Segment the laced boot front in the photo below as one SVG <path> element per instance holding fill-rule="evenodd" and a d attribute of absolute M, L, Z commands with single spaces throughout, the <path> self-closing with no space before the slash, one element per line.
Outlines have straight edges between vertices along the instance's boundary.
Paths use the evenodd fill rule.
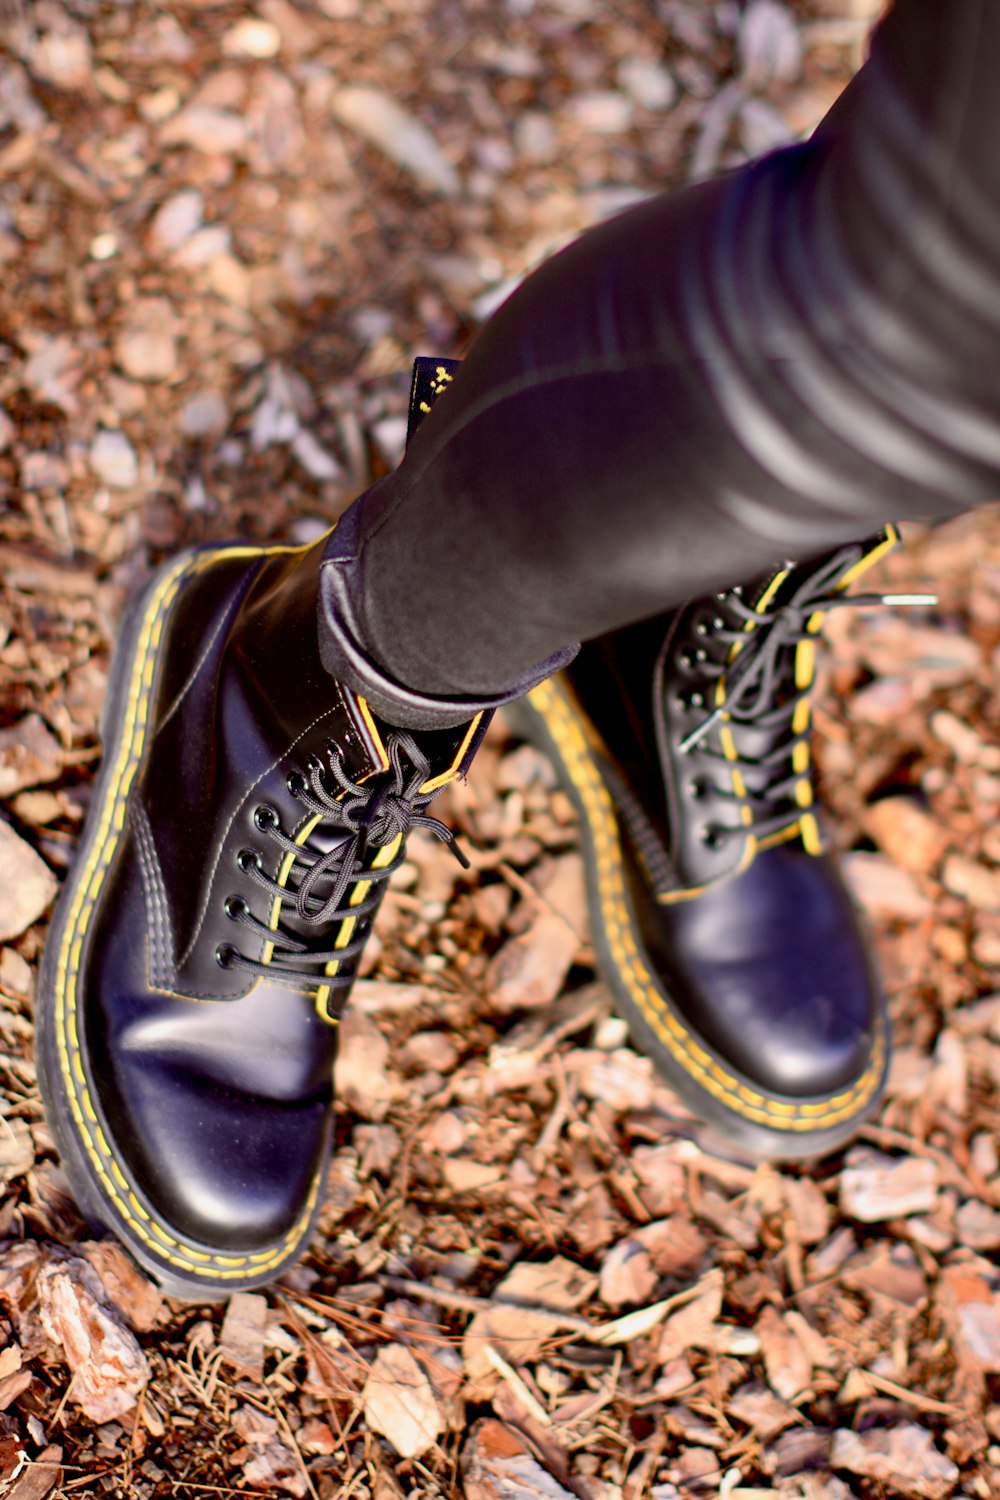
<path fill-rule="evenodd" d="M 813 789 L 809 736 L 816 639 L 826 613 L 850 604 L 929 602 L 922 598 L 852 595 L 846 590 L 897 538 L 893 532 L 707 598 L 586 645 L 569 670 L 531 693 L 524 728 L 551 754 L 581 811 L 595 937 L 604 970 L 636 1038 L 699 1116 L 752 1154 L 793 1159 L 828 1151 L 849 1138 L 879 1101 L 887 1067 L 889 1043 L 882 990 L 848 894 L 827 847 Z"/>
<path fill-rule="evenodd" d="M 124 623 L 109 686 L 104 759 L 78 855 L 53 920 L 38 996 L 38 1059 L 47 1111 L 74 1194 L 87 1218 L 115 1234 L 169 1293 L 203 1300 L 269 1282 L 302 1255 L 320 1206 L 331 1137 L 336 1026 L 388 880 L 401 861 L 408 831 L 419 826 L 451 842 L 450 832 L 426 811 L 437 790 L 465 772 L 486 729 L 487 713 L 455 728 L 409 732 L 386 723 L 322 667 L 315 627 L 321 544 L 306 549 L 225 547 L 186 554 L 157 575 Z"/>

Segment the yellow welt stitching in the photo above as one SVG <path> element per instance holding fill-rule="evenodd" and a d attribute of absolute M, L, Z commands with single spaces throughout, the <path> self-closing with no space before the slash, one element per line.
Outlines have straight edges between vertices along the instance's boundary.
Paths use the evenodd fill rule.
<path fill-rule="evenodd" d="M 879 1025 L 870 1066 L 852 1089 L 827 1102 L 797 1105 L 759 1095 L 707 1054 L 658 991 L 638 949 L 631 927 L 620 844 L 612 799 L 587 750 L 587 738 L 564 694 L 551 680 L 533 690 L 529 700 L 544 719 L 583 808 L 594 844 L 599 903 L 612 956 L 632 999 L 649 1026 L 684 1069 L 730 1109 L 745 1118 L 788 1131 L 805 1131 L 833 1125 L 858 1111 L 873 1096 L 881 1070 L 885 1046 L 884 1027 Z"/>

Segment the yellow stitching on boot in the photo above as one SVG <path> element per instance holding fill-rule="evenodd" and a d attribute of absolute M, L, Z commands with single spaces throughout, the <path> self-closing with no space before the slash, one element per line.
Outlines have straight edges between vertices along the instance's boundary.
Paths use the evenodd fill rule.
<path fill-rule="evenodd" d="M 141 761 L 148 728 L 146 721 L 156 656 L 168 611 L 185 577 L 225 560 L 248 557 L 259 558 L 305 550 L 283 546 L 270 548 L 233 547 L 185 558 L 164 575 L 147 605 L 126 698 L 123 736 L 95 838 L 69 913 L 56 967 L 54 1006 L 57 1051 L 71 1109 L 84 1149 L 115 1211 L 131 1233 L 148 1245 L 161 1261 L 196 1276 L 234 1279 L 280 1265 L 294 1252 L 308 1228 L 321 1186 L 318 1175 L 314 1180 L 302 1215 L 276 1248 L 246 1256 L 210 1256 L 178 1242 L 143 1209 L 111 1151 L 104 1162 L 99 1139 L 89 1125 L 98 1121 L 80 1057 L 76 1017 L 78 998 L 79 959 L 100 891 L 113 861 L 124 820 L 126 802 Z M 142 1220 L 148 1221 L 154 1233 L 147 1231 Z"/>
<path fill-rule="evenodd" d="M 599 902 L 611 955 L 638 1010 L 678 1063 L 708 1091 L 734 1113 L 777 1129 L 801 1132 L 835 1124 L 859 1112 L 873 1097 L 882 1069 L 885 1046 L 884 1022 L 879 1018 L 870 1065 L 854 1086 L 829 1100 L 811 1104 L 793 1104 L 759 1094 L 709 1056 L 655 988 L 632 931 L 626 895 L 620 844 L 612 799 L 588 751 L 585 733 L 562 690 L 549 680 L 528 695 L 553 738 L 569 778 L 580 799 L 595 848 Z"/>

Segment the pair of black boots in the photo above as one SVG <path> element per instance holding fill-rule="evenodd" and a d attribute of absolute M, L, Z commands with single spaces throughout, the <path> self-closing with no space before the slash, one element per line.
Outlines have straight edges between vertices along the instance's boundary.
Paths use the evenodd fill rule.
<path fill-rule="evenodd" d="M 486 712 L 455 729 L 412 731 L 389 724 L 322 667 L 316 635 L 320 543 L 304 549 L 233 546 L 186 554 L 158 574 L 128 614 L 113 665 L 105 718 L 105 756 L 76 862 L 54 917 L 39 987 L 37 1057 L 51 1123 L 80 1209 L 117 1236 L 169 1293 L 205 1299 L 269 1282 L 302 1255 L 321 1204 L 331 1133 L 336 1027 L 382 896 L 414 826 L 451 836 L 427 810 L 436 791 L 467 772 L 487 726 Z M 552 756 L 581 813 L 594 933 L 603 969 L 635 1038 L 700 1117 L 747 1152 L 781 1159 L 821 1154 L 846 1140 L 879 1100 L 889 1053 L 883 997 L 844 887 L 825 846 L 810 780 L 809 707 L 815 639 L 826 611 L 848 601 L 847 587 L 894 539 L 887 535 L 708 598 L 585 646 L 569 670 L 537 687 L 516 709 L 522 729 Z"/>

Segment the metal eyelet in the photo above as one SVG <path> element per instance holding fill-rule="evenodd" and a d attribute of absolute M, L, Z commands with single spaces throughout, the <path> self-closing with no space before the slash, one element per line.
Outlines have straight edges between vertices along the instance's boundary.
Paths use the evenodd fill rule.
<path fill-rule="evenodd" d="M 305 778 L 299 771 L 291 771 L 286 778 L 286 787 L 291 796 L 297 799 L 306 789 L 307 783 Z"/>
<path fill-rule="evenodd" d="M 253 818 L 255 826 L 261 831 L 269 831 L 278 825 L 278 815 L 275 809 L 269 803 L 259 805 L 254 811 Z"/>
<path fill-rule="evenodd" d="M 695 662 L 702 663 L 706 661 L 708 657 L 707 651 L 704 648 L 698 647 L 694 654 Z"/>
<path fill-rule="evenodd" d="M 239 851 L 236 857 L 236 863 L 238 867 L 243 873 L 247 873 L 252 869 L 261 870 L 261 861 L 259 855 L 255 852 L 249 849 L 244 848 Z"/>
<path fill-rule="evenodd" d="M 698 777 L 688 783 L 688 794 L 695 800 L 703 800 L 707 794 L 707 787 L 705 782 Z"/>
<path fill-rule="evenodd" d="M 722 840 L 717 830 L 709 825 L 704 825 L 700 832 L 700 838 L 703 845 L 714 850 L 721 846 Z"/>
<path fill-rule="evenodd" d="M 238 896 L 230 895 L 225 898 L 223 905 L 226 916 L 233 920 L 238 920 L 239 916 L 248 912 L 247 902 Z"/>
<path fill-rule="evenodd" d="M 722 630 L 725 626 L 725 620 L 720 616 L 715 616 L 712 621 L 712 625 L 715 630 Z"/>
<path fill-rule="evenodd" d="M 217 963 L 221 968 L 226 969 L 231 968 L 231 960 L 235 951 L 231 944 L 221 944 L 216 948 L 215 957 Z"/>
<path fill-rule="evenodd" d="M 703 637 L 708 634 L 708 625 L 703 619 L 699 619 L 695 624 L 694 629 L 696 634 Z"/>
<path fill-rule="evenodd" d="M 689 695 L 688 702 L 689 706 L 693 708 L 700 708 L 704 706 L 704 700 L 703 695 L 699 692 L 693 692 Z"/>

